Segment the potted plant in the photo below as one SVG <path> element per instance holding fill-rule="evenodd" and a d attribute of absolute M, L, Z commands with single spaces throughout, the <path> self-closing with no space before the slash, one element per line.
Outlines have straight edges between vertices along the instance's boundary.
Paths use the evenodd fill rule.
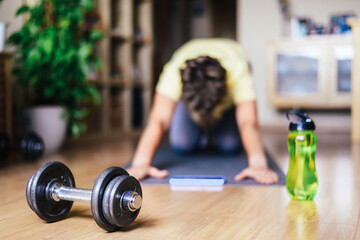
<path fill-rule="evenodd" d="M 10 36 L 7 42 L 16 47 L 13 72 L 17 82 L 23 88 L 27 107 L 36 107 L 37 111 L 48 109 L 67 122 L 66 126 L 72 136 L 78 136 L 86 131 L 86 125 L 83 120 L 89 110 L 92 103 L 99 103 L 100 99 L 98 91 L 88 78 L 94 71 L 94 65 L 97 70 L 100 66 L 99 60 L 94 54 L 95 43 L 103 36 L 98 15 L 93 11 L 94 7 L 93 0 L 40 0 L 32 7 L 24 5 L 19 8 L 16 15 L 27 14 L 27 19 L 21 29 Z M 50 127 L 42 134 L 49 135 L 60 135 L 53 132 L 63 125 L 58 122 L 55 127 Z M 48 118 L 50 113 L 45 113 L 45 117 L 39 117 L 42 121 L 39 125 L 56 121 Z M 44 139 L 45 145 L 48 150 L 46 139 Z"/>

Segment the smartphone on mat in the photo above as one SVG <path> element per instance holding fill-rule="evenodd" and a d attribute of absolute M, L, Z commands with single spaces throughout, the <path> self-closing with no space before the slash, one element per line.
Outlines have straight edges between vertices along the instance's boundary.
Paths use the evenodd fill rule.
<path fill-rule="evenodd" d="M 170 177 L 169 182 L 170 185 L 194 186 L 217 186 L 224 185 L 226 181 L 226 180 L 225 176 L 221 175 L 174 175 Z"/>

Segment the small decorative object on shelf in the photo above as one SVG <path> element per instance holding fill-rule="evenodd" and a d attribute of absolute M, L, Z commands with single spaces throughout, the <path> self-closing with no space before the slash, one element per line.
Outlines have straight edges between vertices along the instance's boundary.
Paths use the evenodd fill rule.
<path fill-rule="evenodd" d="M 290 26 L 291 30 L 291 37 L 303 37 L 311 35 L 327 35 L 331 34 L 332 35 L 347 34 L 351 34 L 351 29 L 347 22 L 348 19 L 356 16 L 352 13 L 348 13 L 346 14 L 342 14 L 332 15 L 330 18 L 329 24 L 320 24 L 316 22 L 312 19 L 308 17 L 304 17 L 294 16 L 291 17 L 291 22 Z"/>

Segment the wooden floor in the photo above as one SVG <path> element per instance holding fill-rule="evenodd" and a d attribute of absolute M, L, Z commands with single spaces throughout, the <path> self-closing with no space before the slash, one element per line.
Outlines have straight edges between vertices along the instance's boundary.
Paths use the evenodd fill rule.
<path fill-rule="evenodd" d="M 360 199 L 360 145 L 350 145 L 350 134 L 318 134 L 319 140 L 316 162 L 319 181 L 318 193 L 314 201 L 306 202 L 290 201 L 284 186 L 226 186 L 220 191 L 174 191 L 167 185 L 143 185 L 144 202 L 139 215 L 133 224 L 119 232 L 107 233 L 97 226 L 92 217 L 89 205 L 85 203 L 75 203 L 68 217 L 64 220 L 49 224 L 44 222 L 28 207 L 25 196 L 26 184 L 32 174 L 44 163 L 51 160 L 61 161 L 68 165 L 74 175 L 78 187 L 91 188 L 95 179 L 105 168 L 115 165 L 122 165 L 131 158 L 134 148 L 135 139 L 131 137 L 100 144 L 91 144 L 87 147 L 69 147 L 60 154 L 45 158 L 35 163 L 25 163 L 19 162 L 2 164 L 0 171 L 0 239 L 198 239 L 302 239 L 306 240 L 319 239 L 360 239 L 359 213 Z M 288 163 L 286 144 L 286 133 L 282 134 L 264 134 L 263 139 L 266 147 L 286 174 Z"/>

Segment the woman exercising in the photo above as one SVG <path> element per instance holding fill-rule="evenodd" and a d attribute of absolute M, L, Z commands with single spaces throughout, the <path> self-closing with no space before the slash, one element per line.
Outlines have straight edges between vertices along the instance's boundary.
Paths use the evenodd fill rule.
<path fill-rule="evenodd" d="M 128 168 L 128 172 L 140 180 L 147 176 L 162 178 L 168 175 L 168 170 L 160 170 L 151 165 L 154 154 L 161 141 L 163 134 L 169 129 L 170 143 L 174 151 L 180 154 L 190 154 L 200 148 L 215 147 L 225 154 L 237 153 L 243 146 L 248 157 L 248 167 L 240 172 L 233 178 L 237 181 L 249 177 L 260 183 L 269 184 L 278 182 L 278 175 L 268 167 L 258 128 L 255 94 L 252 78 L 250 74 L 245 53 L 236 41 L 225 39 L 197 39 L 186 43 L 175 52 L 169 62 L 165 65 L 156 88 L 153 104 L 146 128 L 142 134 L 130 167 Z"/>

